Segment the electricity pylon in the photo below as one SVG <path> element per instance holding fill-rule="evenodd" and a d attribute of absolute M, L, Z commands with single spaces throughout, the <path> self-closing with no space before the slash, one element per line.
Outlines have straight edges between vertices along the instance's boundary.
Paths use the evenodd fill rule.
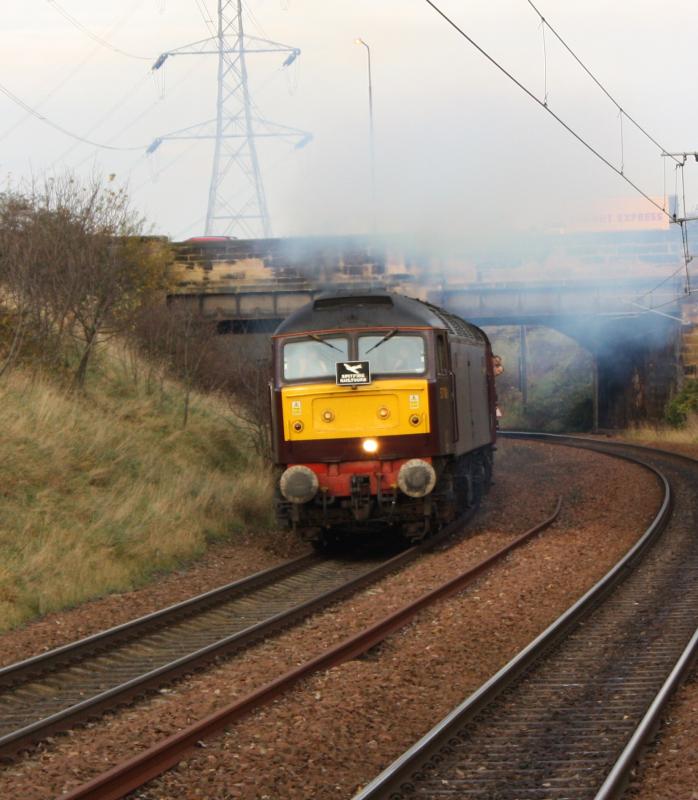
<path fill-rule="evenodd" d="M 244 34 L 242 0 L 218 0 L 217 29 L 214 36 L 161 54 L 153 66 L 153 70 L 160 69 L 168 57 L 178 55 L 218 55 L 216 118 L 158 137 L 146 150 L 152 154 L 164 140 L 191 139 L 214 139 L 214 153 L 204 234 L 240 234 L 252 236 L 259 231 L 266 238 L 273 235 L 256 145 L 257 138 L 279 138 L 294 141 L 296 149 L 304 146 L 313 138 L 309 133 L 263 119 L 249 94 L 247 55 L 261 53 L 285 53 L 284 67 L 290 66 L 300 54 L 300 50 L 291 46 Z"/>

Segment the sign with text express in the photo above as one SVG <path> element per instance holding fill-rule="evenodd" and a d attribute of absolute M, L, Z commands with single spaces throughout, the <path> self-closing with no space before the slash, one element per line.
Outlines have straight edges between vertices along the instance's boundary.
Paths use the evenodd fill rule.
<path fill-rule="evenodd" d="M 371 383 L 369 361 L 348 361 L 346 362 L 336 362 L 336 384 L 342 386 L 351 386 Z"/>

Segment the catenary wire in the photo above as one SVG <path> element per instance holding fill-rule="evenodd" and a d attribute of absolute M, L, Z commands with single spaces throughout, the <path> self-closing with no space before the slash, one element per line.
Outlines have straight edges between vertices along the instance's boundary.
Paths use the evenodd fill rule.
<path fill-rule="evenodd" d="M 544 63 L 544 105 L 547 106 L 548 98 L 548 80 L 547 57 L 547 48 L 545 32 L 546 25 L 545 20 L 541 19 L 541 26 Z"/>
<path fill-rule="evenodd" d="M 660 304 L 644 309 L 644 313 L 650 313 L 662 308 L 676 303 L 680 300 L 684 298 L 689 295 L 697 294 L 698 290 L 694 289 L 690 289 L 690 290 L 679 295 L 676 295 L 669 300 Z M 683 271 L 683 265 L 680 270 Z"/>
<path fill-rule="evenodd" d="M 686 216 L 684 171 L 685 159 L 681 160 L 676 156 L 671 154 L 632 117 L 627 113 L 604 86 L 581 60 L 557 31 L 547 21 L 532 1 L 526 0 L 530 6 L 539 17 L 544 30 L 546 25 L 552 33 L 577 63 L 607 97 L 618 108 L 620 123 L 621 160 L 621 175 L 624 170 L 624 151 L 623 120 L 624 116 L 650 141 L 661 150 L 662 154 L 671 157 L 676 163 L 676 172 L 675 203 L 678 203 L 678 169 L 681 168 L 681 174 L 683 197 L 683 216 Z M 680 225 L 684 263 L 669 276 L 661 281 L 652 289 L 639 296 L 636 301 L 653 294 L 656 290 L 681 272 L 685 272 L 685 294 L 692 294 L 690 283 L 689 265 L 692 260 L 689 246 L 687 225 L 685 220 L 675 220 L 679 209 L 675 208 L 672 219 Z M 666 214 L 666 162 L 664 162 L 664 181 L 663 210 Z"/>
<path fill-rule="evenodd" d="M 680 273 L 684 271 L 685 265 L 683 264 L 676 269 L 668 276 L 662 280 L 655 286 L 642 294 L 635 297 L 634 300 L 639 300 L 643 299 L 649 295 L 653 293 L 662 286 L 674 278 Z"/>
<path fill-rule="evenodd" d="M 552 110 L 493 57 L 479 45 L 451 18 L 431 0 L 424 0 L 427 4 L 479 52 L 536 103 L 544 109 L 576 139 L 609 168 L 623 179 L 648 201 L 672 221 L 680 224 L 682 233 L 682 240 L 684 255 L 684 264 L 682 268 L 686 270 L 686 292 L 691 294 L 689 279 L 688 265 L 691 260 L 688 245 L 688 236 L 684 220 L 679 220 L 653 199 L 606 158 Z M 619 109 L 621 113 L 626 114 L 616 101 L 612 98 L 601 84 L 588 70 L 558 35 L 554 29 L 548 25 L 551 30 L 590 76 Z M 627 117 L 652 141 L 659 147 L 663 154 L 669 155 L 666 150 L 639 126 L 630 116 Z M 530 0 L 527 0 L 546 25 L 548 24 Z M 675 157 L 671 156 L 682 168 L 683 164 Z"/>
<path fill-rule="evenodd" d="M 621 158 L 621 166 L 620 170 L 622 174 L 624 171 L 624 136 L 623 123 L 624 113 L 621 108 L 619 111 L 620 136 Z"/>
<path fill-rule="evenodd" d="M 562 45 L 579 65 L 608 98 L 630 122 L 666 155 L 670 155 L 664 147 L 655 139 L 632 117 L 627 113 L 604 86 L 581 60 L 556 30 L 555 30 L 541 13 L 531 0 L 526 0 L 534 11 L 540 18 L 544 26 L 547 26 L 549 29 Z M 679 162 L 674 156 L 670 156 L 676 161 Z"/>
<path fill-rule="evenodd" d="M 549 23 L 531 0 L 526 0 L 540 19 L 544 31 L 547 26 L 553 34 L 576 62 L 618 109 L 620 120 L 621 161 L 621 175 L 623 174 L 624 164 L 623 117 L 625 116 L 644 136 L 661 150 L 662 154 L 671 157 L 676 163 L 676 169 L 681 168 L 681 174 L 683 197 L 683 217 L 686 218 L 686 208 L 684 174 L 685 156 L 683 160 L 676 156 L 671 154 L 632 117 L 625 111 L 600 81 L 581 60 L 557 31 Z M 692 259 L 689 246 L 687 226 L 685 220 L 676 220 L 676 208 L 672 220 L 680 224 L 681 230 L 684 264 L 674 275 L 685 268 L 686 282 L 686 293 L 691 293 L 690 286 L 690 278 L 688 266 Z M 664 206 L 663 210 L 666 214 L 666 169 L 664 175 Z M 641 296 L 643 297 L 659 288 L 664 282 L 663 280 L 658 286 Z M 678 173 L 677 171 L 675 197 L 678 198 Z"/>
<path fill-rule="evenodd" d="M 661 212 L 674 221 L 669 213 L 597 150 L 550 108 L 494 58 L 471 38 L 463 29 L 431 0 L 424 0 L 427 4 L 489 61 L 536 103 L 547 112 L 578 141 L 609 168 L 618 175 Z"/>
<path fill-rule="evenodd" d="M 677 163 L 675 167 L 675 188 L 674 201 L 675 205 L 672 217 L 673 221 L 680 225 L 681 232 L 682 246 L 684 263 L 669 276 L 660 282 L 654 287 L 634 299 L 639 300 L 649 295 L 651 295 L 666 282 L 674 277 L 680 272 L 685 272 L 685 294 L 689 295 L 694 293 L 691 289 L 689 267 L 690 262 L 694 259 L 690 252 L 688 236 L 688 222 L 685 218 L 686 214 L 685 183 L 684 176 L 685 159 Z M 678 213 L 678 177 L 679 169 L 681 170 L 682 192 L 682 210 L 684 219 L 677 219 Z"/>

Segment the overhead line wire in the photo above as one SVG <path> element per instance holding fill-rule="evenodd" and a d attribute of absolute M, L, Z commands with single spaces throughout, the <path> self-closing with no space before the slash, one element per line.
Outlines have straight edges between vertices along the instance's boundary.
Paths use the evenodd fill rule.
<path fill-rule="evenodd" d="M 598 151 L 550 108 L 547 103 L 541 100 L 464 31 L 458 24 L 431 0 L 424 1 L 482 55 L 525 93 L 529 97 L 546 111 L 576 139 L 602 162 L 625 181 L 672 222 L 680 224 L 684 257 L 684 264 L 681 268 L 686 270 L 686 294 L 691 294 L 689 279 L 688 265 L 692 259 L 688 247 L 688 235 L 686 227 L 686 220 L 677 219 L 677 213 L 671 214 L 624 174 L 623 168 L 619 169 Z M 624 115 L 660 149 L 662 154 L 672 157 L 682 169 L 682 176 L 684 163 L 668 152 L 632 118 L 628 115 L 603 86 L 574 53 L 559 35 L 547 22 L 530 0 L 527 0 L 538 15 L 574 58 L 619 110 Z"/>
<path fill-rule="evenodd" d="M 116 47 L 107 40 L 94 33 L 74 17 L 55 0 L 46 0 L 47 3 L 52 6 L 55 10 L 75 27 L 100 45 L 119 54 L 129 58 L 140 60 L 152 61 L 152 57 L 134 54 Z M 140 5 L 139 1 L 136 5 Z"/>
<path fill-rule="evenodd" d="M 150 79 L 150 69 L 148 72 L 138 78 L 112 107 L 102 115 L 87 131 L 85 135 L 89 136 L 96 130 L 102 126 L 106 120 L 127 102 L 134 97 L 136 92 L 146 81 Z M 54 159 L 51 168 L 60 162 L 64 161 L 81 143 L 77 142 L 68 147 L 61 155 Z"/>
<path fill-rule="evenodd" d="M 98 44 L 91 49 L 83 59 L 72 68 L 66 76 L 62 79 L 39 100 L 35 107 L 35 110 L 39 109 L 44 105 L 78 73 L 92 58 L 102 45 Z M 142 4 L 143 0 L 136 0 L 129 10 L 114 23 L 108 32 L 110 34 L 117 30 L 132 15 L 136 8 Z M 13 123 L 0 134 L 0 141 L 5 139 L 32 116 L 32 112 L 27 112 L 23 117 Z"/>
<path fill-rule="evenodd" d="M 640 300 L 647 296 L 652 294 L 663 285 L 681 272 L 685 272 L 684 295 L 690 295 L 696 293 L 691 288 L 690 280 L 689 265 L 693 258 L 690 252 L 688 237 L 688 223 L 690 220 L 686 219 L 686 211 L 685 188 L 684 172 L 685 160 L 676 164 L 675 171 L 675 191 L 674 198 L 675 206 L 672 218 L 675 223 L 679 224 L 681 231 L 683 258 L 683 264 L 679 267 L 670 275 L 658 283 L 658 284 L 635 299 Z M 681 172 L 683 205 L 682 210 L 685 218 L 678 218 L 678 172 L 681 168 Z"/>
<path fill-rule="evenodd" d="M 103 149 L 118 151 L 134 151 L 142 149 L 147 145 L 131 146 L 114 146 L 94 141 L 78 135 L 54 122 L 27 104 L 2 84 L 0 84 L 0 93 L 4 94 L 9 99 L 28 113 L 58 131 L 69 137 L 81 142 Z"/>
<path fill-rule="evenodd" d="M 110 144 L 121 136 L 154 110 L 159 105 L 160 99 L 150 103 L 150 104 L 127 123 L 117 130 L 115 134 L 107 139 L 107 143 Z M 175 91 L 183 84 L 189 80 L 194 73 L 200 69 L 201 63 L 191 65 L 182 77 L 175 81 L 169 92 Z M 103 116 L 99 122 L 88 131 L 87 136 L 117 109 L 124 103 L 122 98 Z M 93 152 L 82 158 L 73 168 L 77 170 L 93 158 L 96 153 Z M 72 149 L 66 152 L 53 162 L 53 167 L 59 161 L 67 156 Z M 143 85 L 143 79 L 139 79 L 130 91 L 130 95 L 133 96 L 133 89 L 137 86 Z M 145 78 L 151 74 L 151 70 L 148 70 L 144 77 Z"/>
<path fill-rule="evenodd" d="M 556 30 L 547 20 L 538 9 L 531 0 L 527 0 L 528 3 L 535 12 L 540 18 L 543 25 L 547 27 L 573 58 L 608 98 L 629 121 L 662 151 L 662 153 L 673 158 L 679 164 L 678 159 L 670 155 L 664 147 L 655 139 L 632 117 L 623 108 L 576 54 Z"/>
<path fill-rule="evenodd" d="M 647 296 L 652 294 L 659 288 L 677 275 L 685 269 L 683 264 L 677 268 L 677 269 L 651 289 L 636 297 L 635 300 L 640 300 Z"/>
<path fill-rule="evenodd" d="M 204 0 L 194 0 L 195 3 L 201 15 L 204 22 L 212 35 L 216 36 L 216 29 L 214 23 L 207 6 Z"/>
<path fill-rule="evenodd" d="M 685 157 L 681 158 L 669 152 L 631 116 L 624 109 L 600 81 L 582 61 L 552 25 L 547 20 L 531 0 L 526 0 L 530 6 L 539 17 L 544 30 L 546 25 L 564 48 L 604 94 L 618 109 L 620 124 L 621 164 L 620 173 L 624 174 L 624 149 L 623 116 L 629 121 L 650 141 L 660 149 L 662 155 L 672 158 L 676 164 L 676 178 L 675 201 L 678 205 L 678 169 L 681 168 L 681 175 L 683 195 L 683 218 L 677 219 L 678 211 L 676 207 L 671 217 L 672 221 L 679 224 L 681 231 L 684 264 L 680 267 L 668 278 L 661 281 L 657 286 L 641 295 L 639 299 L 651 294 L 658 288 L 681 271 L 685 271 L 685 294 L 691 294 L 689 264 L 693 260 L 690 252 L 686 222 L 686 208 L 684 175 Z M 663 199 L 665 214 L 667 201 L 666 192 L 666 162 L 664 162 L 664 190 Z"/>
<path fill-rule="evenodd" d="M 676 295 L 671 299 L 658 305 L 644 308 L 645 313 L 650 313 L 656 311 L 656 310 L 673 304 L 677 302 L 684 297 L 688 295 L 693 295 L 698 293 L 698 290 L 692 289 L 687 292 L 685 292 L 680 295 Z"/>
<path fill-rule="evenodd" d="M 542 101 L 493 57 L 470 37 L 463 29 L 431 0 L 424 0 L 427 4 L 489 61 L 536 103 L 547 112 L 587 149 L 631 186 L 649 202 L 668 217 L 672 219 L 671 215 L 659 204 L 646 193 L 572 128 L 547 105 Z"/>

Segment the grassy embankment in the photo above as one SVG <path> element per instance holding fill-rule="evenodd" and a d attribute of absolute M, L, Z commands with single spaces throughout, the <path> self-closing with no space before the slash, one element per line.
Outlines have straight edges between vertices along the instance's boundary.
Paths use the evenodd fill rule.
<path fill-rule="evenodd" d="M 672 444 L 695 448 L 698 444 L 698 381 L 692 379 L 685 381 L 682 387 L 666 406 L 664 419 L 661 423 L 640 425 L 624 431 L 623 438 L 633 441 Z"/>
<path fill-rule="evenodd" d="M 187 427 L 182 429 L 182 389 L 176 382 L 158 380 L 154 386 L 134 377 L 132 369 L 114 347 L 100 356 L 84 394 L 68 393 L 53 381 L 18 370 L 2 378 L 0 390 L 0 631 L 32 618 L 103 594 L 138 587 L 158 572 L 176 568 L 202 554 L 209 542 L 241 537 L 245 531 L 269 528 L 271 487 L 268 471 L 236 428 L 228 404 L 215 396 L 194 395 Z"/>
<path fill-rule="evenodd" d="M 693 415 L 689 417 L 683 427 L 674 427 L 667 424 L 647 424 L 635 426 L 622 432 L 623 438 L 630 441 L 635 441 L 639 443 L 650 442 L 658 443 L 663 442 L 670 444 L 691 445 L 698 447 L 698 416 Z"/>

